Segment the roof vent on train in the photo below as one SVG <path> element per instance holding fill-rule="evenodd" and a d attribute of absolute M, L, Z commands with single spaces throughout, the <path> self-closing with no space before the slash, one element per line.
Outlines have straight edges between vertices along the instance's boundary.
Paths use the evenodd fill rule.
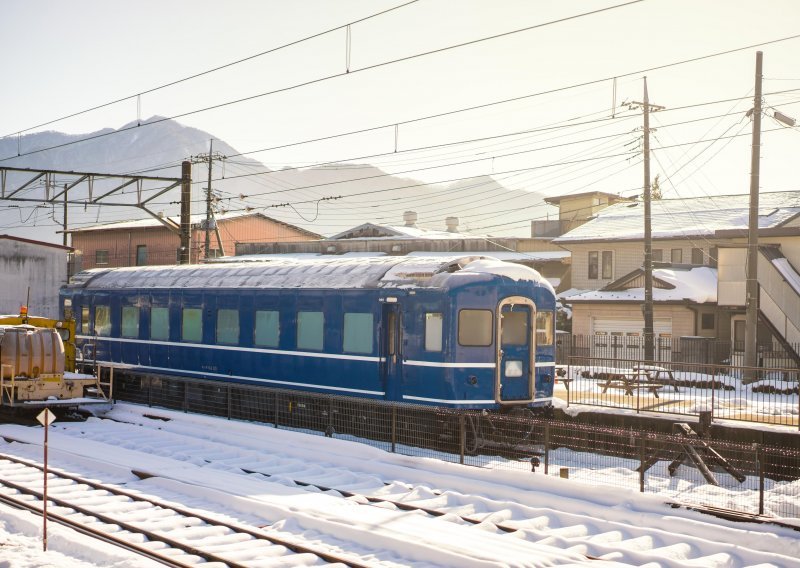
<path fill-rule="evenodd" d="M 417 213 L 413 211 L 407 211 L 403 213 L 403 217 L 404 223 L 406 227 L 416 227 L 416 223 L 418 219 Z"/>
<path fill-rule="evenodd" d="M 445 219 L 445 224 L 448 232 L 454 233 L 458 232 L 459 221 L 458 217 L 450 216 Z"/>

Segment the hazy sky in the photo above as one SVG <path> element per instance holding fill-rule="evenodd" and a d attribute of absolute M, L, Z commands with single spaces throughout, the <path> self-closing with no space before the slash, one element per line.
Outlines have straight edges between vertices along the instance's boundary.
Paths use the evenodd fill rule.
<path fill-rule="evenodd" d="M 652 116 L 654 160 L 651 175 L 660 174 L 665 197 L 744 193 L 749 189 L 751 124 L 745 113 L 752 106 L 756 50 L 764 51 L 764 99 L 769 116 L 775 108 L 800 119 L 800 38 L 656 70 L 652 68 L 800 34 L 800 3 L 796 0 L 647 0 L 632 3 L 605 1 L 421 0 L 351 26 L 348 70 L 347 30 L 341 29 L 170 87 L 133 95 L 341 26 L 404 3 L 400 0 L 143 1 L 139 2 L 4 0 L 0 34 L 4 79 L 0 97 L 0 136 L 45 129 L 83 133 L 161 114 L 206 131 L 245 152 L 419 118 L 518 97 L 518 101 L 342 138 L 249 155 L 273 169 L 384 154 L 361 161 L 431 183 L 471 175 L 491 174 L 506 186 L 552 195 L 597 189 L 629 196 L 641 191 L 641 112 L 620 106 L 624 101 L 642 101 L 642 77 L 646 74 L 651 102 L 667 109 Z M 763 121 L 761 191 L 798 190 L 795 160 L 800 154 L 800 127 L 786 128 L 766 116 Z M 367 67 L 526 27 L 542 25 L 531 30 L 378 67 Z M 526 134 L 413 152 L 408 150 L 522 131 Z M 43 123 L 124 97 L 120 103 L 34 129 Z M 234 104 L 225 103 L 282 89 L 287 90 Z M 584 13 L 617 5 L 622 7 L 580 17 Z M 429 168 L 468 160 L 466 165 Z"/>

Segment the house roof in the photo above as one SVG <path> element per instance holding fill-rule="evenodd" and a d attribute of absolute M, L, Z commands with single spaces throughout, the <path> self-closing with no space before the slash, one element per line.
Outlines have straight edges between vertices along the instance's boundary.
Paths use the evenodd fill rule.
<path fill-rule="evenodd" d="M 477 236 L 443 230 L 426 229 L 414 226 L 401 226 L 383 225 L 372 223 L 365 223 L 358 226 L 329 237 L 327 240 L 368 239 L 456 239 L 477 238 Z"/>
<path fill-rule="evenodd" d="M 705 266 L 691 266 L 683 265 L 653 269 L 653 299 L 654 303 L 667 302 L 717 303 L 717 269 Z M 642 303 L 644 299 L 644 287 L 629 287 L 644 273 L 641 268 L 600 289 L 587 291 L 571 290 L 559 295 L 562 300 L 569 303 L 580 302 L 631 302 Z"/>
<path fill-rule="evenodd" d="M 681 199 L 661 199 L 652 201 L 651 215 L 652 239 L 663 239 L 693 236 L 710 236 L 726 231 L 747 229 L 749 217 L 749 194 Z M 620 203 L 607 207 L 586 223 L 553 240 L 554 243 L 565 244 L 579 242 L 626 240 L 644 240 L 643 202 Z M 759 195 L 758 221 L 759 229 L 779 229 L 800 216 L 800 191 L 763 193 Z"/>
<path fill-rule="evenodd" d="M 558 205 L 563 200 L 572 199 L 589 196 L 605 196 L 609 198 L 609 201 L 631 201 L 632 199 L 627 197 L 623 197 L 619 195 L 600 191 L 591 191 L 586 192 L 547 197 L 543 200 L 547 204 Z"/>
<path fill-rule="evenodd" d="M 18 237 L 9 235 L 0 235 L 0 239 L 9 240 L 24 243 L 48 247 L 62 249 L 66 251 L 70 251 L 73 250 L 72 247 L 65 246 L 53 243 L 46 242 L 35 240 Z"/>
<path fill-rule="evenodd" d="M 136 220 L 101 224 L 84 227 L 77 229 L 72 229 L 66 232 L 73 233 L 79 233 L 108 230 L 120 230 L 143 229 L 153 227 L 160 227 L 164 225 L 155 218 L 147 218 Z M 216 221 L 222 223 L 229 221 L 253 217 L 259 218 L 270 221 L 277 224 L 282 225 L 315 238 L 322 239 L 323 236 L 290 224 L 267 216 L 260 213 L 237 213 L 215 214 Z M 206 218 L 206 213 L 194 214 L 190 216 L 190 223 L 194 226 L 204 222 Z M 177 224 L 180 224 L 180 216 L 171 216 L 167 218 Z"/>

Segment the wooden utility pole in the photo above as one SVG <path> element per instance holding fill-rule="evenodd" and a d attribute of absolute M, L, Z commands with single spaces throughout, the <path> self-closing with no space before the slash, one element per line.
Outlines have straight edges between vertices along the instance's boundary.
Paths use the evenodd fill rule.
<path fill-rule="evenodd" d="M 650 105 L 649 100 L 646 78 L 644 80 L 643 103 L 634 102 L 633 105 L 640 105 L 643 111 L 643 147 L 644 169 L 644 191 L 643 195 L 644 207 L 644 303 L 642 308 L 644 323 L 644 359 L 649 362 L 654 361 L 655 351 L 654 347 L 653 284 L 651 209 L 650 158 L 649 123 L 649 115 L 650 109 L 662 111 L 665 107 L 657 105 Z"/>
<path fill-rule="evenodd" d="M 760 144 L 762 101 L 762 66 L 763 54 L 759 50 L 756 55 L 755 87 L 753 115 L 750 193 L 749 209 L 746 290 L 745 352 L 744 354 L 745 381 L 755 380 L 755 374 L 754 369 L 757 365 L 757 339 L 759 296 L 759 288 L 757 271 L 758 261 L 758 216 L 759 194 L 760 160 Z"/>
<path fill-rule="evenodd" d="M 182 168 L 181 195 L 181 204 L 180 209 L 181 213 L 180 224 L 180 249 L 179 264 L 190 264 L 191 260 L 190 254 L 191 236 L 191 222 L 190 218 L 191 210 L 191 161 L 182 161 Z"/>

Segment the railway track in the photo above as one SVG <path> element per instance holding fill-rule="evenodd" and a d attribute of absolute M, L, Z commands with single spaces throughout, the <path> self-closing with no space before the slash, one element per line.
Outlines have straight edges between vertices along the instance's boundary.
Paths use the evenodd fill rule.
<path fill-rule="evenodd" d="M 607 523 L 591 511 L 581 514 L 562 512 L 556 500 L 548 500 L 544 494 L 526 503 L 525 493 L 512 490 L 489 497 L 479 497 L 459 493 L 455 485 L 428 485 L 443 482 L 417 476 L 413 470 L 393 473 L 386 479 L 370 472 L 369 462 L 342 462 L 342 471 L 337 468 L 340 457 L 347 460 L 347 454 L 319 454 L 319 465 L 294 459 L 290 448 L 283 446 L 272 447 L 258 431 L 257 438 L 251 438 L 234 423 L 226 423 L 226 432 L 215 429 L 204 431 L 202 437 L 196 437 L 179 422 L 138 420 L 133 423 L 103 421 L 97 428 L 67 425 L 60 430 L 63 434 L 88 443 L 102 443 L 155 456 L 162 455 L 172 460 L 187 460 L 201 467 L 241 476 L 244 483 L 270 482 L 347 500 L 358 505 L 397 510 L 410 515 L 432 517 L 430 522 L 474 526 L 482 533 L 495 529 L 498 534 L 517 533 L 509 538 L 534 544 L 545 544 L 595 560 L 614 554 L 634 562 L 657 561 L 673 547 L 704 548 L 690 546 L 696 537 L 683 531 L 679 520 L 672 522 L 661 520 L 655 525 L 643 526 L 635 520 L 614 516 Z M 142 479 L 169 479 L 171 474 L 160 474 L 158 467 L 131 468 L 127 469 Z M 701 512 L 733 520 L 731 511 L 710 507 L 690 507 Z M 586 523 L 604 527 L 589 535 L 569 529 Z M 638 542 L 649 539 L 659 543 L 650 553 L 638 550 Z M 735 520 L 764 522 L 770 519 L 747 516 Z M 687 559 L 702 565 L 704 556 L 691 554 Z M 721 555 L 732 548 L 722 544 L 718 550 Z M 624 551 L 630 547 L 633 551 L 629 558 Z"/>
<path fill-rule="evenodd" d="M 338 564 L 355 568 L 368 566 L 352 558 L 321 551 L 283 537 L 269 534 L 263 529 L 225 521 L 157 499 L 63 472 L 50 469 L 48 473 L 48 519 L 88 535 L 121 547 L 169 566 L 184 568 L 210 562 L 231 568 L 246 568 L 265 558 L 286 557 L 284 565 Z M 44 468 L 39 464 L 7 454 L 0 454 L 0 502 L 41 515 L 43 511 L 42 477 Z M 112 504 L 118 510 L 120 501 L 124 502 L 126 511 L 102 512 Z M 213 551 L 209 545 L 199 546 L 197 542 L 208 541 L 209 534 L 214 534 Z M 318 561 L 300 556 L 316 556 Z"/>

